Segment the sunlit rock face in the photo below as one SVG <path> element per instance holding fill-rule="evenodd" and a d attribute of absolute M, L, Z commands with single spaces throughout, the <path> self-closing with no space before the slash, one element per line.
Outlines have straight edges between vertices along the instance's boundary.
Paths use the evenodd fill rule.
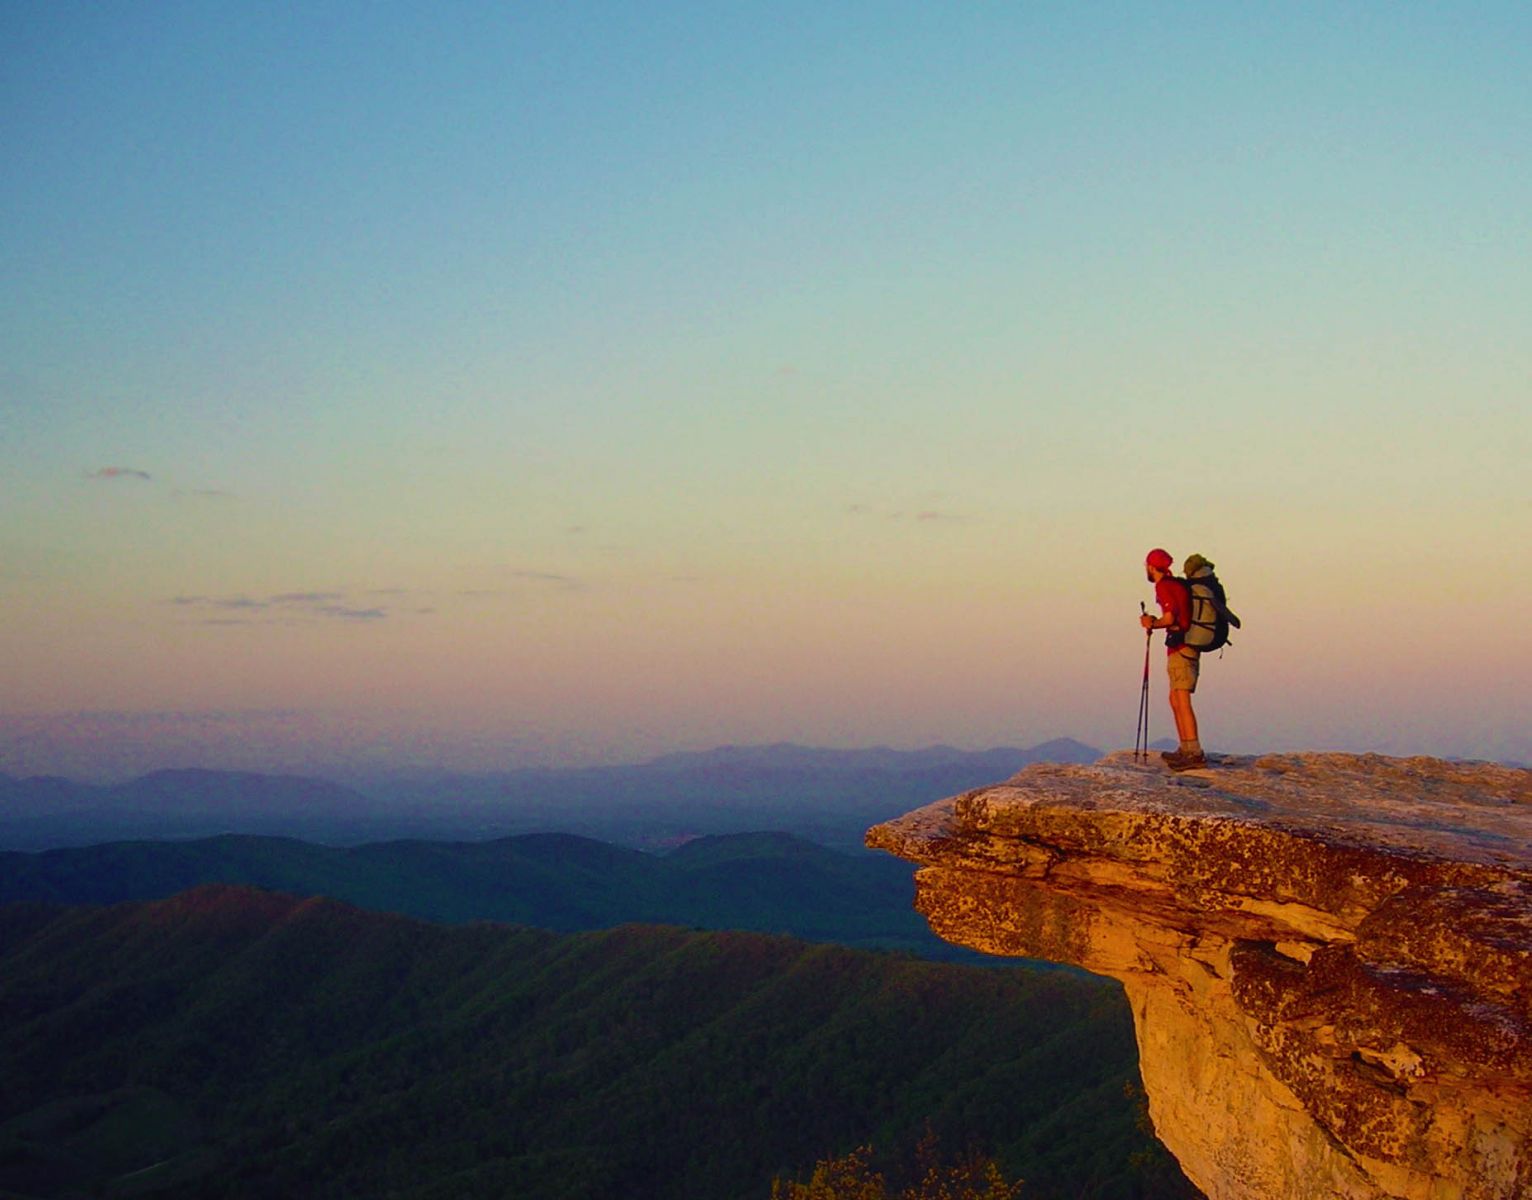
<path fill-rule="evenodd" d="M 1219 759 L 1209 770 L 1177 775 L 1122 753 L 1090 766 L 1031 766 L 1007 782 L 940 802 L 869 831 L 868 843 L 919 863 L 917 906 L 944 939 L 992 953 L 1053 959 L 1121 979 L 1132 1004 L 1150 1110 L 1159 1135 L 1212 1200 L 1375 1198 L 1492 1200 L 1532 1197 L 1532 771 L 1420 758 L 1311 754 Z"/>

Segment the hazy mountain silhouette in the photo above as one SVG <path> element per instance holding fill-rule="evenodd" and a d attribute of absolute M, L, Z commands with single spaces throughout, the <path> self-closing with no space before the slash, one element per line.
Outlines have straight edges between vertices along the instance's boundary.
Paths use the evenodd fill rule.
<path fill-rule="evenodd" d="M 774 1171 L 804 1171 L 817 1157 L 865 1142 L 910 1146 L 927 1120 L 953 1146 L 979 1145 L 1027 1180 L 1030 1200 L 1119 1200 L 1186 1195 L 1136 1127 L 1124 1086 L 1137 1078 L 1131 1022 L 1117 987 L 1091 978 L 957 967 L 755 934 L 718 934 L 639 926 L 569 936 L 499 925 L 442 926 L 236 887 L 204 887 L 161 901 L 101 908 L 0 907 L 0 1193 L 13 1196 L 144 1195 L 166 1199 L 276 1196 L 440 1198 L 764 1198 Z M 575 857 L 604 851 L 570 841 Z M 700 847 L 704 860 L 728 848 Z"/>
<path fill-rule="evenodd" d="M 124 838 L 197 837 L 232 831 L 291 835 L 387 829 L 386 817 L 375 802 L 352 788 L 324 780 L 300 776 L 205 770 L 166 770 L 114 785 L 83 784 L 56 777 L 13 778 L 0 775 L 0 846 L 20 848 L 78 845 Z"/>
<path fill-rule="evenodd" d="M 198 838 L 224 833 L 288 836 L 335 845 L 392 839 L 478 840 L 530 832 L 567 832 L 630 845 L 668 845 L 701 835 L 779 829 L 828 845 L 859 849 L 865 828 L 939 797 L 1004 779 L 1031 761 L 1090 762 L 1101 752 L 1067 738 L 1024 749 L 829 750 L 785 744 L 670 755 L 639 765 L 467 775 L 404 773 L 343 784 L 299 776 L 209 771 L 163 771 L 117 785 L 87 785 L 47 776 L 22 780 L 0 776 L 0 849 L 37 849 L 141 838 Z"/>

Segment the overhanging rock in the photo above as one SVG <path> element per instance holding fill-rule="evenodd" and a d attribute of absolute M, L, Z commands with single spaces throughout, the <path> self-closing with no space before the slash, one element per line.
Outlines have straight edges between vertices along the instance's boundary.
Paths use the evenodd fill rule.
<path fill-rule="evenodd" d="M 1210 769 L 1176 775 L 1124 752 L 1089 766 L 1033 765 L 1007 782 L 943 801 L 868 831 L 867 843 L 918 863 L 916 905 L 944 939 L 992 953 L 1053 959 L 1122 980 L 1133 1008 L 1145 1085 L 1156 1131 L 1211 1200 L 1506 1200 L 1532 1196 L 1532 771 L 1485 764 L 1333 754 L 1217 758 Z"/>

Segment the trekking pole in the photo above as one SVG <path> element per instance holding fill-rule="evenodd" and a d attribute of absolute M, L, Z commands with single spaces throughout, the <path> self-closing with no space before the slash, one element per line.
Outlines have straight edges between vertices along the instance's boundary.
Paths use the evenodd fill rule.
<path fill-rule="evenodd" d="M 1153 629 L 1146 629 L 1146 644 L 1141 688 L 1139 713 L 1137 725 L 1134 756 L 1136 762 L 1141 758 L 1146 762 L 1149 754 L 1149 685 L 1150 653 Z M 1141 601 L 1141 615 L 1146 615 L 1145 603 Z"/>

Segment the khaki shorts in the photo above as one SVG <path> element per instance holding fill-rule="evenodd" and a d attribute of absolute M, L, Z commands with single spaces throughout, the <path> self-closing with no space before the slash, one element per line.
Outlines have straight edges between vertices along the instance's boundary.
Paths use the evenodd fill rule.
<path fill-rule="evenodd" d="M 1167 666 L 1170 690 L 1182 690 L 1195 693 L 1200 669 L 1200 652 L 1183 647 L 1175 653 L 1167 655 Z"/>

